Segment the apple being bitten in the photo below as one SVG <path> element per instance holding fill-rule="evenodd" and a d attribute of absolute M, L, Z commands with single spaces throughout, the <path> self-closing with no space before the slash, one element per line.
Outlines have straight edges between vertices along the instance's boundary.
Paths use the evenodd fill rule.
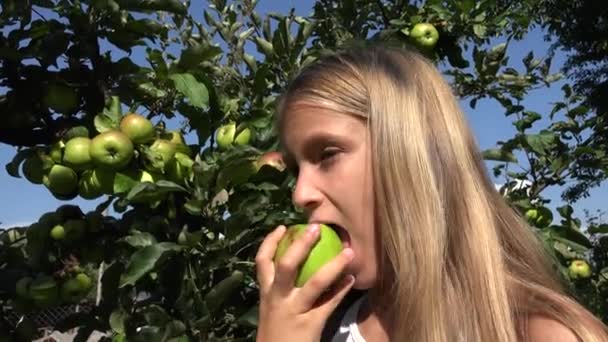
<path fill-rule="evenodd" d="M 341 253 L 343 249 L 343 245 L 339 236 L 332 228 L 322 223 L 319 228 L 320 230 L 319 238 L 305 260 L 300 266 L 295 283 L 295 287 L 302 287 L 319 269 Z M 278 245 L 274 258 L 275 263 L 277 263 L 294 241 L 302 236 L 307 231 L 308 224 L 297 224 L 289 227 Z"/>

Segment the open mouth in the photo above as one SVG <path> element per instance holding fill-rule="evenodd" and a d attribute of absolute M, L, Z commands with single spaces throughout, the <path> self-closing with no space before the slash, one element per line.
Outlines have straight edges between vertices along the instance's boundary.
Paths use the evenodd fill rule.
<path fill-rule="evenodd" d="M 347 231 L 347 230 L 340 226 L 336 224 L 328 224 L 331 228 L 335 230 L 339 237 L 342 242 L 343 247 L 346 248 L 351 246 L 351 243 L 350 236 Z"/>

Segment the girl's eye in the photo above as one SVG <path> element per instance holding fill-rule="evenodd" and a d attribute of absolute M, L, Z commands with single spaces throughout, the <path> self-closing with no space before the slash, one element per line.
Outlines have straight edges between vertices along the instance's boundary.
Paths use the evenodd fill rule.
<path fill-rule="evenodd" d="M 340 151 L 340 149 L 333 147 L 329 147 L 331 148 L 327 148 L 323 149 L 320 155 L 320 160 L 323 164 L 323 162 L 327 162 L 332 160 L 337 156 Z"/>

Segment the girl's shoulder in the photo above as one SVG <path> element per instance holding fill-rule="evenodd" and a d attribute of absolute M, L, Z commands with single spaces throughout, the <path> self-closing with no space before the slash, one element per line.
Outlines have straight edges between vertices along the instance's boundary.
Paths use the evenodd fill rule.
<path fill-rule="evenodd" d="M 556 342 L 578 342 L 579 340 L 572 330 L 571 330 L 559 321 L 540 315 L 532 315 L 528 321 L 528 334 L 531 342 L 555 341 Z"/>

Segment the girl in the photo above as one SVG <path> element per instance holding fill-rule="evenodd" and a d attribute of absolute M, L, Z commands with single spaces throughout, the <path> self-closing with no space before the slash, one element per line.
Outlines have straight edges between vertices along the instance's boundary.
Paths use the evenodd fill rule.
<path fill-rule="evenodd" d="M 388 47 L 370 47 L 350 50 L 323 58 L 301 72 L 287 89 L 279 104 L 277 122 L 286 162 L 298 176 L 292 202 L 305 211 L 309 219 L 309 232 L 291 246 L 283 258 L 275 265 L 272 260 L 278 242 L 285 231 L 283 225 L 268 235 L 258 251 L 256 262 L 260 294 L 260 313 L 257 337 L 258 342 L 291 341 L 411 341 L 422 342 L 455 341 L 503 342 L 518 341 L 608 341 L 607 329 L 600 321 L 564 293 L 541 244 L 526 223 L 495 189 L 488 175 L 477 145 L 454 96 L 436 68 L 417 53 Z M 345 247 L 343 253 L 325 266 L 301 288 L 293 287 L 298 268 L 320 234 L 317 223 L 328 223 L 336 227 Z"/>

